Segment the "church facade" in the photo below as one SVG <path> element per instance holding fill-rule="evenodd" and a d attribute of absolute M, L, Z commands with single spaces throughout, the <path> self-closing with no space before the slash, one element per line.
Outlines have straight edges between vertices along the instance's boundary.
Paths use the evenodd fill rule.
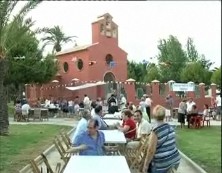
<path fill-rule="evenodd" d="M 68 50 L 65 50 L 57 53 L 56 56 L 59 66 L 59 71 L 54 80 L 50 83 L 39 86 L 35 85 L 33 90 L 33 84 L 31 87 L 30 85 L 26 87 L 26 96 L 30 99 L 35 98 L 48 98 L 52 97 L 57 98 L 63 98 L 70 99 L 76 96 L 82 98 L 84 94 L 86 94 L 93 99 L 96 99 L 96 97 L 106 97 L 107 90 L 109 90 L 110 85 L 107 86 L 104 82 L 113 83 L 117 82 L 120 83 L 124 83 L 127 79 L 127 54 L 124 50 L 119 47 L 118 42 L 119 33 L 118 32 L 118 25 L 113 21 L 113 17 L 108 13 L 98 17 L 97 20 L 92 23 L 92 43 L 87 45 L 80 46 L 76 46 Z M 118 87 L 114 87 L 115 89 Z"/>

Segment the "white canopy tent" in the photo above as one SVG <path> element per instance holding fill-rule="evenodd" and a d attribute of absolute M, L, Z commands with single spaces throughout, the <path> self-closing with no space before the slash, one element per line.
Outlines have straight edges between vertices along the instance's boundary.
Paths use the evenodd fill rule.
<path fill-rule="evenodd" d="M 69 87 L 65 87 L 69 90 L 74 91 L 87 88 L 92 87 L 93 87 L 106 84 L 105 82 L 98 82 L 94 83 L 87 83 L 79 86 Z"/>

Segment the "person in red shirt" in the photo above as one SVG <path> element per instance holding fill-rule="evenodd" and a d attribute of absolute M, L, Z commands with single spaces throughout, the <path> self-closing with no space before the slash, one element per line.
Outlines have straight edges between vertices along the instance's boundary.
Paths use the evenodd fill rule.
<path fill-rule="evenodd" d="M 117 128 L 124 133 L 127 140 L 130 141 L 128 140 L 133 140 L 135 138 L 136 134 L 136 124 L 133 118 L 133 115 L 131 111 L 127 109 L 122 112 L 123 119 L 123 123 L 121 127 L 118 123 L 117 126 Z"/>

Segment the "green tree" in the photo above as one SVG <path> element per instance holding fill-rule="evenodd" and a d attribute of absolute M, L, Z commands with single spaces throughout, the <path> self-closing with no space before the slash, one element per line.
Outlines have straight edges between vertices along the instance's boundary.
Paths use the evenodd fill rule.
<path fill-rule="evenodd" d="M 146 63 L 142 63 L 142 62 L 137 63 L 133 61 L 129 62 L 131 61 L 128 61 L 128 68 L 127 66 L 128 74 L 128 78 L 132 78 L 134 79 L 138 82 L 144 82 L 145 80 L 145 76 L 147 72 L 146 69 L 147 64 Z"/>
<path fill-rule="evenodd" d="M 70 38 L 77 37 L 75 36 L 66 36 L 64 32 L 63 32 L 61 27 L 59 26 L 55 26 L 52 28 L 45 29 L 45 32 L 46 36 L 41 40 L 44 42 L 44 46 L 51 45 L 53 45 L 53 53 L 54 51 L 58 52 L 62 50 L 62 44 L 67 43 L 73 40 Z"/>
<path fill-rule="evenodd" d="M 149 64 L 148 63 L 147 69 L 146 80 L 145 81 L 150 83 L 151 82 L 156 79 L 156 80 L 160 80 L 160 75 L 159 68 L 153 63 Z"/>
<path fill-rule="evenodd" d="M 195 47 L 194 42 L 192 38 L 188 38 L 186 47 L 187 49 L 186 48 L 186 53 L 188 60 L 188 62 L 193 62 L 200 61 L 203 67 L 204 68 L 209 70 L 209 69 L 213 64 L 214 63 L 209 60 L 207 60 L 203 54 L 199 55 L 198 51 L 196 49 L 196 45 Z"/>
<path fill-rule="evenodd" d="M 30 24 L 30 19 L 24 20 L 25 16 L 41 2 L 42 1 L 28 1 L 19 11 L 12 19 L 9 26 L 9 20 L 14 9 L 19 1 L 13 1 L 4 0 L 0 1 L 0 98 L 1 102 L 0 107 L 0 135 L 8 135 L 9 124 L 7 106 L 7 100 L 6 87 L 4 86 L 4 82 L 8 69 L 8 55 L 13 47 L 15 47 L 23 36 L 33 24 L 32 21 Z M 14 26 L 22 22 L 20 21 L 24 21 L 24 23 L 26 23 L 27 28 L 23 28 L 15 32 L 15 30 Z M 10 38 L 11 33 L 14 33 L 14 42 L 9 46 L 11 47 L 7 47 L 6 42 L 7 44 L 7 39 Z"/>
<path fill-rule="evenodd" d="M 217 69 L 213 72 L 211 79 L 211 82 L 217 84 L 221 90 L 221 67 Z"/>
<path fill-rule="evenodd" d="M 198 83 L 205 82 L 205 74 L 207 73 L 206 69 L 203 68 L 201 63 L 198 61 L 199 62 L 195 62 L 187 64 L 185 68 L 182 70 L 181 74 L 181 78 L 182 82 L 187 82 L 191 81 L 195 83 Z"/>
<path fill-rule="evenodd" d="M 195 61 L 199 60 L 199 55 L 194 44 L 193 39 L 189 37 L 187 41 L 186 49 L 187 47 L 186 53 L 188 60 L 188 61 L 193 62 L 197 62 Z"/>
<path fill-rule="evenodd" d="M 30 30 L 30 31 L 24 34 L 23 37 L 17 45 L 12 49 L 11 50 L 8 56 L 9 60 L 9 70 L 5 83 L 14 85 L 18 92 L 19 93 L 17 93 L 21 99 L 22 95 L 24 86 L 27 83 L 42 83 L 47 82 L 53 78 L 56 73 L 58 68 L 53 58 L 56 58 L 52 55 L 46 57 L 46 58 L 42 56 L 42 50 L 39 49 L 39 41 L 37 40 L 35 32 L 34 32 Z M 11 38 L 7 40 L 6 44 L 8 48 L 14 40 L 12 32 Z M 19 26 L 14 26 L 15 29 L 18 30 L 23 27 L 27 27 L 20 23 Z M 21 59 L 19 58 L 13 58 L 15 57 L 25 57 Z"/>
<path fill-rule="evenodd" d="M 180 42 L 179 41 L 175 36 L 170 35 L 168 39 L 167 40 L 163 39 L 159 41 L 158 49 L 159 49 L 158 61 L 160 68 L 161 81 L 163 82 L 167 82 L 170 80 L 175 80 L 173 81 L 179 82 L 180 80 L 180 74 L 183 68 L 184 68 L 187 61 L 187 58 L 185 53 Z"/>
<path fill-rule="evenodd" d="M 188 37 L 186 48 L 187 46 L 186 52 L 189 64 L 191 62 L 193 63 L 198 62 L 202 67 L 202 71 L 203 69 L 204 73 L 198 74 L 195 75 L 200 75 L 199 78 L 202 79 L 202 83 L 203 82 L 207 85 L 211 84 L 210 83 L 210 79 L 211 79 L 212 72 L 209 70 L 213 63 L 209 60 L 207 60 L 203 54 L 200 55 L 196 49 L 196 45 L 195 47 L 193 39 L 189 38 Z M 191 74 L 194 72 L 190 72 Z M 190 71 L 186 72 L 189 73 L 189 72 Z"/>

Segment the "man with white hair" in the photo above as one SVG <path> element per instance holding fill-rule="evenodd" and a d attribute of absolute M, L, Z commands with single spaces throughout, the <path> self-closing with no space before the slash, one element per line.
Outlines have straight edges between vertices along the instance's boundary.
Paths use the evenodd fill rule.
<path fill-rule="evenodd" d="M 86 131 L 87 129 L 88 120 L 92 117 L 91 116 L 90 112 L 87 108 L 86 110 L 82 111 L 82 117 L 80 121 L 79 121 L 74 133 L 72 139 L 72 144 L 74 144 L 76 139 L 76 135 L 77 136 Z"/>

